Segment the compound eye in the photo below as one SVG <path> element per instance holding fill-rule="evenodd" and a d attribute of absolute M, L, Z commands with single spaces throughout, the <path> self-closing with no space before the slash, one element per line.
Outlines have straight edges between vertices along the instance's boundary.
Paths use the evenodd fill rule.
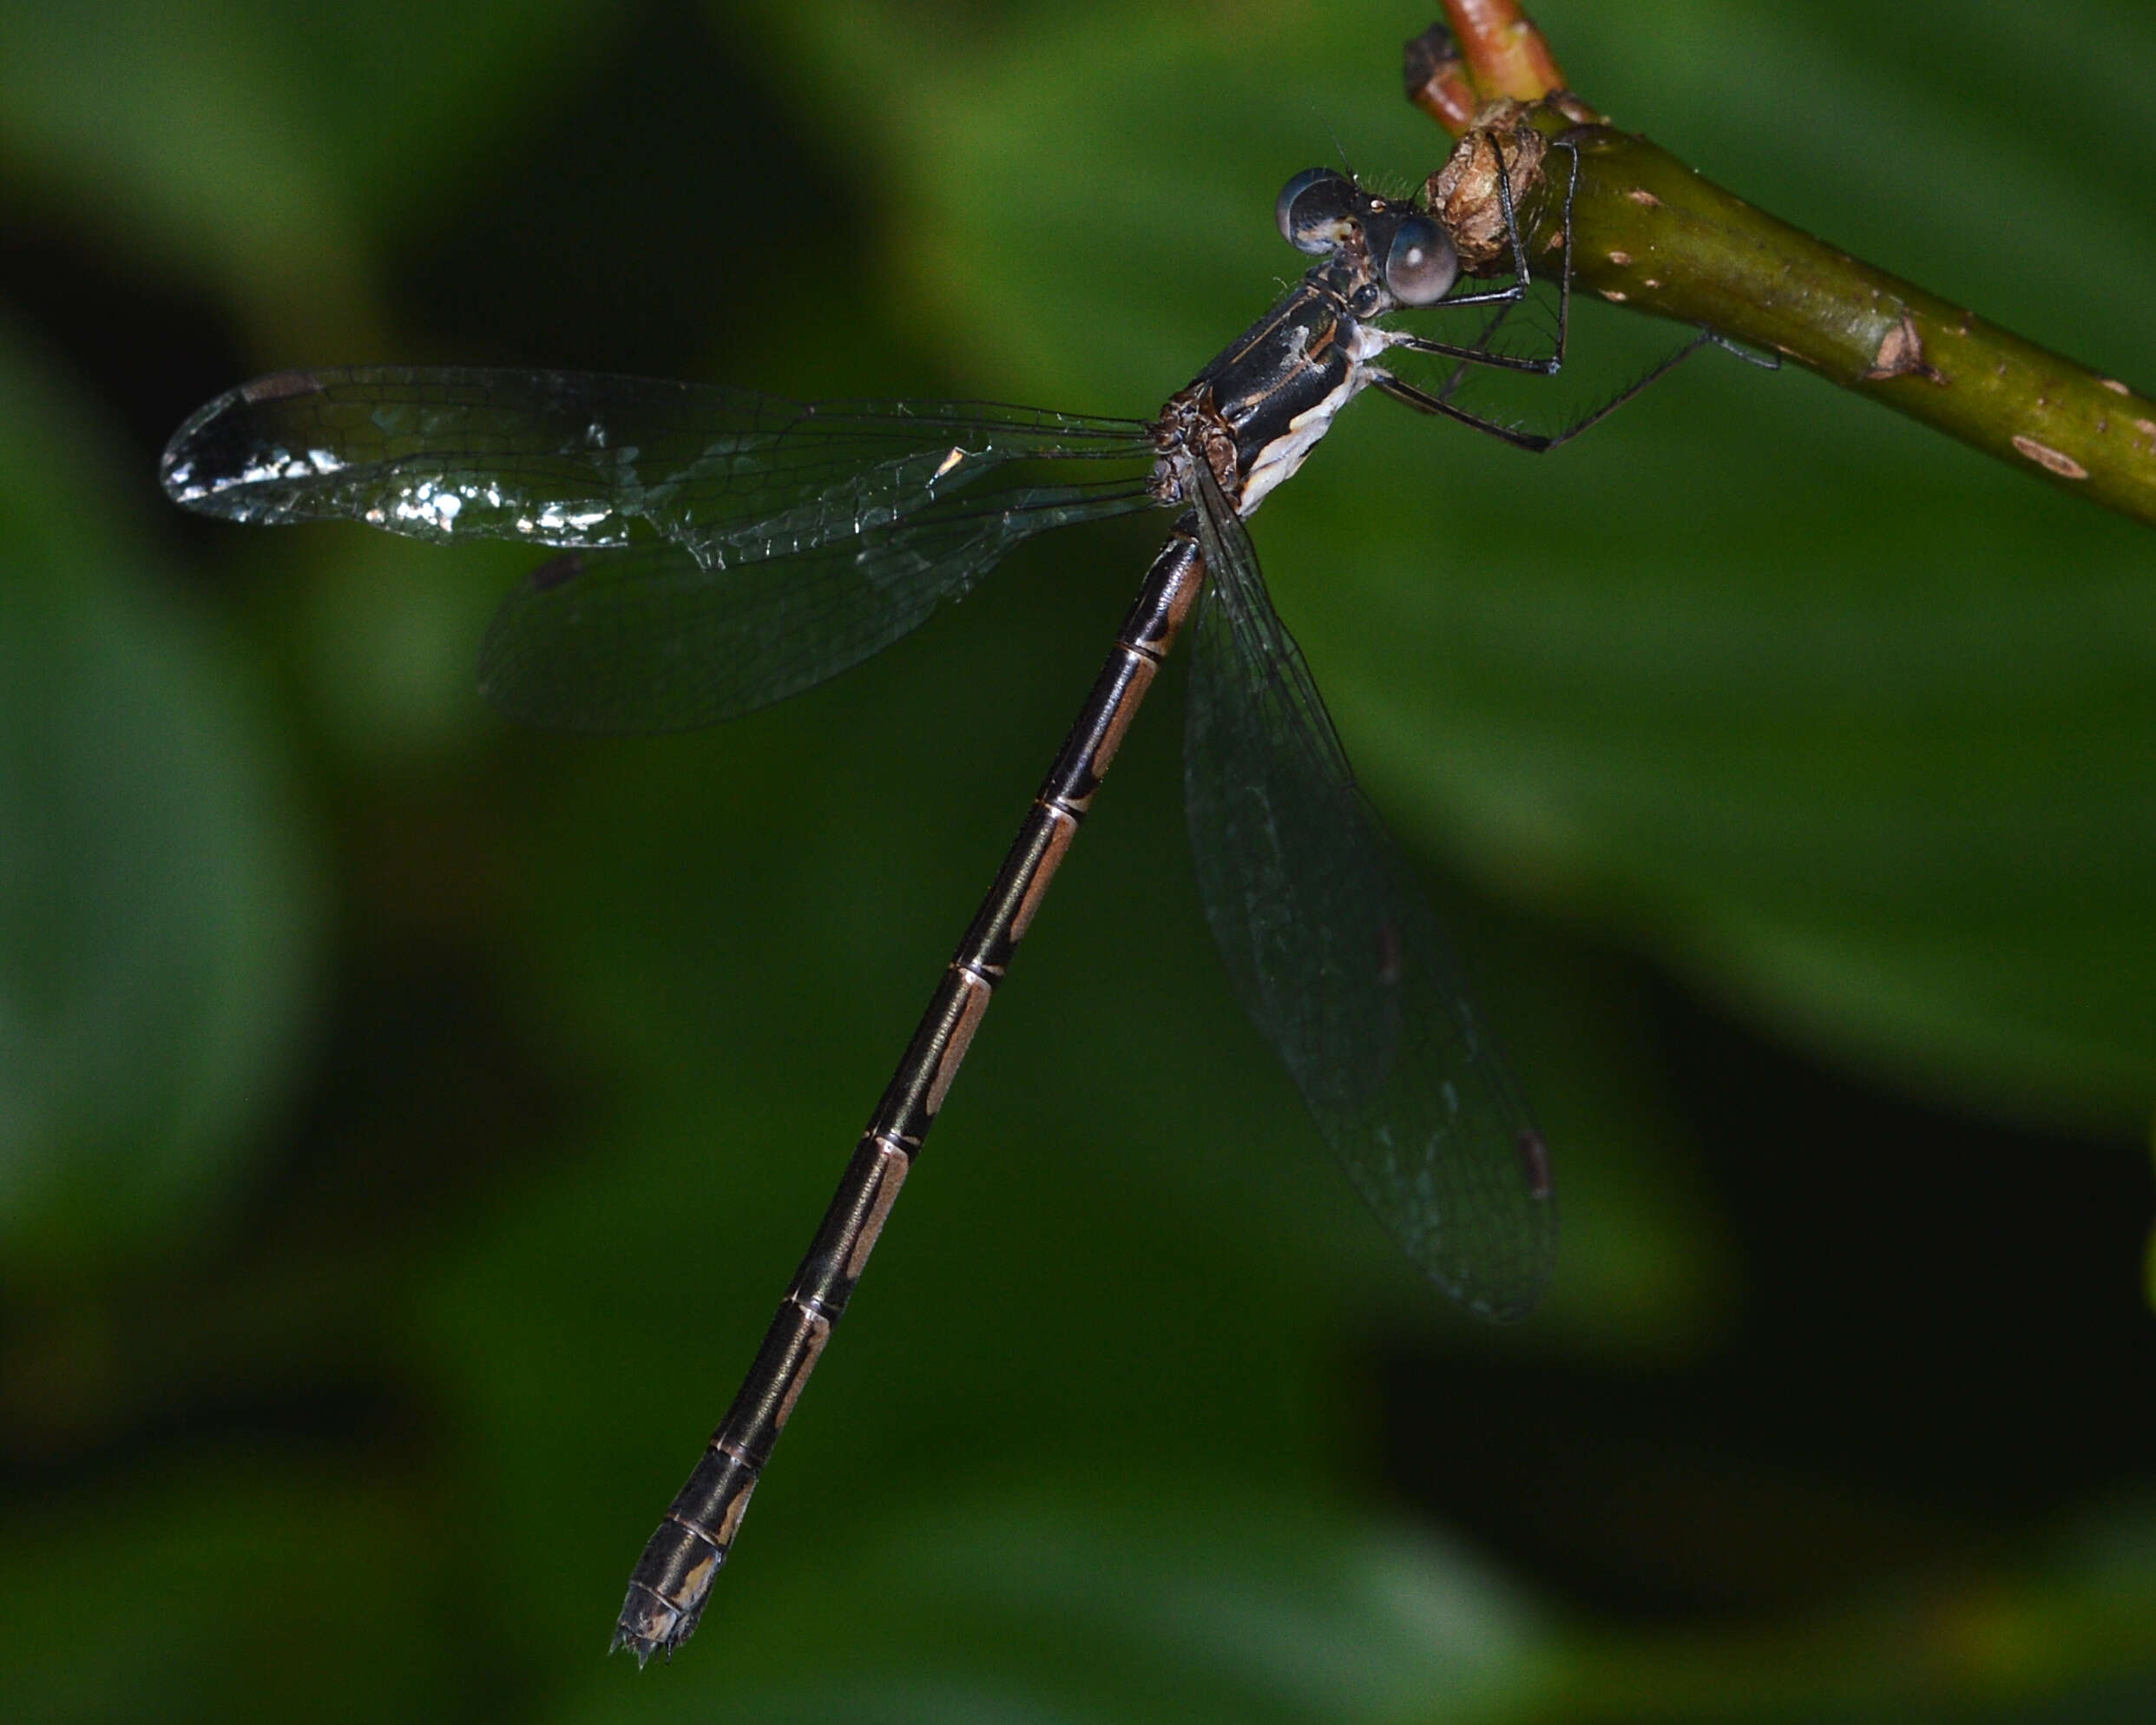
<path fill-rule="evenodd" d="M 1356 194 L 1353 181 L 1336 170 L 1321 168 L 1306 170 L 1287 181 L 1276 203 L 1276 219 L 1284 238 L 1299 251 L 1315 255 L 1328 253 L 1351 230 Z"/>
<path fill-rule="evenodd" d="M 1458 260 L 1453 247 L 1434 219 L 1417 213 L 1401 220 L 1385 258 L 1383 273 L 1385 286 L 1394 300 L 1403 306 L 1427 306 L 1443 298 L 1458 277 Z"/>

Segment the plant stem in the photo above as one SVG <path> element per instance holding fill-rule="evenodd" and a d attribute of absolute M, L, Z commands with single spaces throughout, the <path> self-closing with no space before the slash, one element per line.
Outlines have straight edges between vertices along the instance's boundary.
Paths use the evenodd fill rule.
<path fill-rule="evenodd" d="M 1442 26 L 1408 44 L 1410 97 L 1462 139 L 1447 169 L 1432 177 L 1424 194 L 1460 222 L 1495 174 L 1463 173 L 1497 144 L 1512 168 L 1519 130 L 1528 127 L 1579 145 L 1581 170 L 1574 210 L 1574 285 L 1642 312 L 1693 324 L 1769 350 L 2088 500 L 2156 524 L 2156 401 L 2042 348 L 1750 207 L 1645 139 L 1612 128 L 1568 92 L 1541 35 L 1509 0 L 1445 0 L 1462 46 L 1454 50 Z M 1544 186 L 1514 186 L 1534 257 L 1561 246 L 1557 202 Z"/>

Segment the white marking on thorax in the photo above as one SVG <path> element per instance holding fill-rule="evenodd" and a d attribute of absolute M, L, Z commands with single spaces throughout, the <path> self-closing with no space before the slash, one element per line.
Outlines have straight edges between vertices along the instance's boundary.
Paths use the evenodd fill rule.
<path fill-rule="evenodd" d="M 1371 382 L 1376 368 L 1370 363 L 1390 345 L 1384 332 L 1343 319 L 1343 328 L 1352 332 L 1344 341 L 1351 363 L 1341 381 L 1330 393 L 1292 420 L 1288 431 L 1264 447 L 1253 460 L 1243 483 L 1237 512 L 1246 519 L 1271 491 L 1293 475 L 1329 430 L 1334 418 L 1343 407 Z"/>

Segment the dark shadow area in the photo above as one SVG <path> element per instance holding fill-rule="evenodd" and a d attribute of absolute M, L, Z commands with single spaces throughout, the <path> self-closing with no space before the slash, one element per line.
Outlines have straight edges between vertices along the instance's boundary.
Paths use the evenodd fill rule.
<path fill-rule="evenodd" d="M 1865 1578 L 1982 1561 L 2054 1516 L 2142 1478 L 2156 1442 L 2156 1338 L 2140 1279 L 2156 1186 L 2137 1147 L 2011 1130 L 1890 1096 L 1765 1041 L 1665 981 L 1654 987 L 1656 1034 L 1736 1241 L 1745 1281 L 1743 1314 L 1724 1351 L 1706 1369 L 1670 1376 L 1531 1369 L 1392 1353 L 1381 1364 L 1390 1474 L 1417 1502 L 1595 1609 L 1626 1616 L 1670 1620 L 1817 1604 Z"/>

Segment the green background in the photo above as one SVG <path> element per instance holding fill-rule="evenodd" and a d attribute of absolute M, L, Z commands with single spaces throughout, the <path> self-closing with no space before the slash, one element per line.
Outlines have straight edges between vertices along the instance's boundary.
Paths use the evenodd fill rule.
<path fill-rule="evenodd" d="M 338 528 L 259 533 L 182 518 L 155 491 L 155 452 L 187 411 L 245 376 L 292 364 L 394 359 L 591 366 L 817 393 L 957 394 L 1146 414 L 1296 273 L 1270 209 L 1290 174 L 1335 158 L 1403 189 L 1439 162 L 1443 141 L 1398 97 L 1397 48 L 1427 11 L 1377 3 L 89 5 L 3 3 L 0 55 L 0 1718 L 13 1720 L 2143 1720 L 2156 1708 L 2156 1361 L 2143 1285 L 2156 1036 L 2156 581 L 2146 533 L 1805 378 L 1706 358 L 1543 461 L 1370 401 L 1255 523 L 1269 575 L 1376 799 L 1427 869 L 1554 1146 L 1567 1231 L 1557 1287 L 1527 1326 L 1486 1331 L 1444 1308 L 1357 1208 L 1226 987 L 1193 893 L 1180 812 L 1180 673 L 1164 681 L 1042 918 L 690 1646 L 665 1670 L 601 1658 L 628 1564 L 733 1389 L 853 1138 L 1119 619 L 1160 524 L 1127 522 L 1035 545 L 922 634 L 831 686 L 715 733 L 604 744 L 516 732 L 470 692 L 478 630 L 528 551 L 434 549 Z M 1753 201 L 2111 374 L 2156 379 L 2156 22 L 2140 4 L 1568 3 L 1537 10 L 1578 89 Z"/>

